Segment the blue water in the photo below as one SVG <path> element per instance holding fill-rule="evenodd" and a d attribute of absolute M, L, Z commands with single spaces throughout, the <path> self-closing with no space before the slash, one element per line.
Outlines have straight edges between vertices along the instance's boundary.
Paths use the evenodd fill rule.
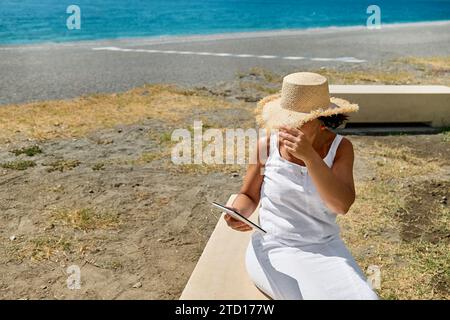
<path fill-rule="evenodd" d="M 169 35 L 209 34 L 215 33 L 339 26 L 350 26 L 365 25 L 368 15 L 365 11 L 370 4 L 377 4 L 381 9 L 382 23 L 394 23 L 445 20 L 450 20 L 450 0 L 320 0 L 316 1 L 306 0 L 0 0 L 0 43 L 20 43 L 51 42 Z M 81 8 L 81 30 L 68 30 L 66 24 L 67 15 L 66 8 L 73 3 Z"/>

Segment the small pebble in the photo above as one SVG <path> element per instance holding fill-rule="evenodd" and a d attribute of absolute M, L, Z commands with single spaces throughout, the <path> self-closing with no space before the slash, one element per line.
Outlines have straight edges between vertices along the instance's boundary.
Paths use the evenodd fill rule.
<path fill-rule="evenodd" d="M 137 282 L 137 283 L 133 285 L 133 288 L 141 288 L 142 287 L 142 283 L 141 282 Z"/>
<path fill-rule="evenodd" d="M 12 241 L 16 240 L 16 236 L 15 235 L 11 235 L 13 236 L 10 236 L 9 240 L 10 238 L 10 241 Z"/>

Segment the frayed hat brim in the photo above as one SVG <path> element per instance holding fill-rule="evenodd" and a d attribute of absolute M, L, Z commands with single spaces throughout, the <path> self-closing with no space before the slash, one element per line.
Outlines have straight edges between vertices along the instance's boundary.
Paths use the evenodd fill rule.
<path fill-rule="evenodd" d="M 330 105 L 324 108 L 318 108 L 308 113 L 298 112 L 281 108 L 281 94 L 278 93 L 264 98 L 259 102 L 255 110 L 257 123 L 260 127 L 264 127 L 267 129 L 277 129 L 282 126 L 300 127 L 307 122 L 322 116 L 328 116 L 345 113 L 355 112 L 359 111 L 359 106 L 344 99 L 332 97 L 330 99 Z"/>

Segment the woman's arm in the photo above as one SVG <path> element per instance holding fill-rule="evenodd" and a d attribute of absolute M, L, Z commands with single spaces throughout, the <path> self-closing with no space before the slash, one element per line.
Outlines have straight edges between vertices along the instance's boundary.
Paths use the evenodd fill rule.
<path fill-rule="evenodd" d="M 337 214 L 346 214 L 355 200 L 355 191 L 353 175 L 354 152 L 352 144 L 348 139 L 343 138 L 338 148 L 332 168 L 329 168 L 327 164 L 320 157 L 317 153 L 313 153 L 309 158 L 305 158 L 304 162 L 308 168 L 308 171 L 322 199 L 331 210 Z"/>
<path fill-rule="evenodd" d="M 264 145 L 268 142 L 266 138 L 261 138 L 258 142 L 257 151 L 257 164 L 249 164 L 244 179 L 243 184 L 238 194 L 231 207 L 248 218 L 256 209 L 260 200 L 260 192 L 264 176 L 262 172 L 264 165 L 259 157 L 260 153 L 260 150 L 267 150 Z M 249 226 L 242 222 L 231 217 L 227 213 L 224 217 L 230 227 L 236 230 L 243 231 L 252 230 Z"/>

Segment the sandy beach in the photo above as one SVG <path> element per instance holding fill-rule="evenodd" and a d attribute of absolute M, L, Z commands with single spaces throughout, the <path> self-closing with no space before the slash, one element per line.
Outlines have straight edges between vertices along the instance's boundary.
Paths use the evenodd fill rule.
<path fill-rule="evenodd" d="M 281 74 L 299 70 L 335 67 L 350 69 L 362 66 L 369 68 L 399 57 L 412 56 L 441 56 L 450 53 L 450 22 L 439 22 L 384 25 L 381 30 L 370 30 L 364 27 L 329 28 L 305 30 L 263 32 L 181 37 L 145 38 L 20 46 L 0 46 L 0 104 L 20 103 L 38 100 L 71 98 L 91 93 L 124 91 L 148 83 L 174 83 L 190 87 L 216 84 L 234 79 L 237 73 L 246 71 L 254 67 L 260 67 Z M 121 50 L 93 50 L 113 47 Z"/>

